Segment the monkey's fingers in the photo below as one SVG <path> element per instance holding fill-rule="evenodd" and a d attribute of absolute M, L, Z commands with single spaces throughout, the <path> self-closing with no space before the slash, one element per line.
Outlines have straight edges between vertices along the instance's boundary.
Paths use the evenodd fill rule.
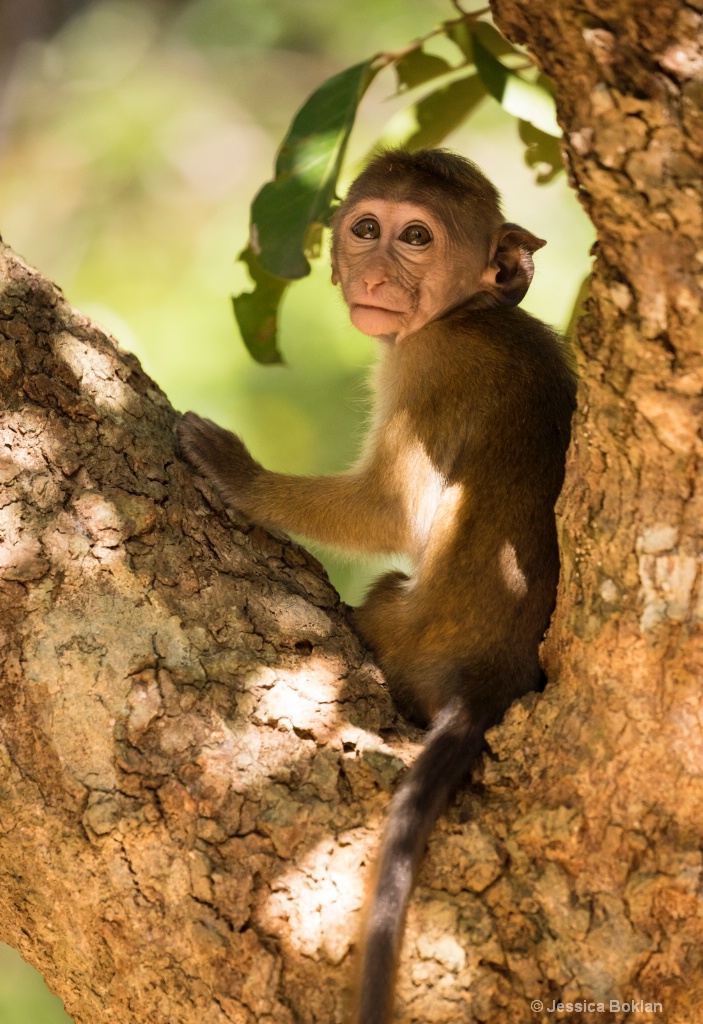
<path fill-rule="evenodd" d="M 213 460 L 217 461 L 217 455 L 222 453 L 226 447 L 227 433 L 211 421 L 203 418 L 192 412 L 186 412 L 178 423 L 176 430 L 179 450 L 186 460 L 190 462 L 195 468 L 206 472 Z"/>
<path fill-rule="evenodd" d="M 247 487 L 261 469 L 249 453 L 242 441 L 234 434 L 192 412 L 187 412 L 177 424 L 177 435 L 180 452 L 197 471 L 212 483 L 226 502 L 241 507 L 241 500 Z"/>

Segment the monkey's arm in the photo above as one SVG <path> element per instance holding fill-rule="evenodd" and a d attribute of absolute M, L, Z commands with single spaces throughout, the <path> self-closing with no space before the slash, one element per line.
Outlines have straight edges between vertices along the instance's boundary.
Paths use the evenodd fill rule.
<path fill-rule="evenodd" d="M 408 546 L 407 518 L 400 496 L 389 493 L 387 481 L 375 479 L 380 473 L 372 458 L 366 466 L 350 473 L 332 476 L 307 477 L 279 474 L 268 471 L 255 461 L 237 436 L 189 411 L 180 419 L 177 430 L 181 451 L 191 464 L 210 481 L 227 504 L 240 510 L 261 525 L 294 533 L 347 550 L 381 553 L 405 552 Z"/>

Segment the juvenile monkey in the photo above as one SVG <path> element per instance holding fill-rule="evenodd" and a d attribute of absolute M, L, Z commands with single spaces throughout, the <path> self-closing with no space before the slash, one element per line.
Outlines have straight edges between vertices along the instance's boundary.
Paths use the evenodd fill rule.
<path fill-rule="evenodd" d="M 561 487 L 576 387 L 561 340 L 550 328 L 517 307 L 533 277 L 532 253 L 546 243 L 523 228 L 503 222 L 498 192 L 474 164 L 447 151 L 396 151 L 379 155 L 355 181 L 333 217 L 332 281 L 340 284 L 354 326 L 382 341 L 373 420 L 361 458 L 350 472 L 328 477 L 296 477 L 265 471 L 236 436 L 189 412 L 178 424 L 182 452 L 216 487 L 225 501 L 261 523 L 354 551 L 409 554 L 415 565 L 412 577 L 396 571 L 379 578 L 354 616 L 358 630 L 375 655 L 403 713 L 431 726 L 424 749 L 392 800 L 363 945 L 362 978 L 355 1017 L 359 1024 L 384 1024 L 391 1014 L 393 982 L 413 879 L 432 826 L 481 753 L 486 729 L 498 723 L 513 700 L 542 684 L 537 650 L 553 609 L 559 564 L 553 507 Z"/>

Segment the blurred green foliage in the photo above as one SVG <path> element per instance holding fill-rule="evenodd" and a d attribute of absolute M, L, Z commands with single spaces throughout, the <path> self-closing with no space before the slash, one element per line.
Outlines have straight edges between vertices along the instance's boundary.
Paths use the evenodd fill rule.
<path fill-rule="evenodd" d="M 71 1024 L 71 1018 L 64 1012 L 61 1000 L 49 991 L 40 975 L 22 960 L 18 952 L 10 947 L 0 945 L 0 1024 Z"/>
<path fill-rule="evenodd" d="M 294 112 L 317 85 L 336 72 L 380 50 L 400 49 L 453 13 L 445 0 L 339 0 L 197 0 L 175 7 L 111 0 L 91 4 L 50 39 L 25 45 L 3 96 L 0 144 L 0 229 L 3 239 L 63 287 L 70 301 L 110 329 L 124 347 L 133 349 L 178 409 L 193 408 L 243 435 L 255 456 L 272 469 L 301 473 L 334 471 L 348 465 L 358 449 L 366 408 L 366 378 L 374 343 L 351 328 L 323 260 L 284 297 L 280 343 L 288 365 L 264 368 L 253 363 L 237 335 L 229 296 L 250 287 L 243 267 L 233 261 L 247 239 L 249 202 L 271 172 L 277 147 Z M 592 230 L 563 177 L 534 153 L 529 167 L 513 120 L 492 97 L 482 99 L 469 124 L 450 135 L 445 143 L 478 162 L 503 192 L 506 217 L 547 238 L 525 306 L 546 321 L 565 327 L 588 266 Z M 387 99 L 396 91 L 392 73 L 380 72 L 364 99 L 350 142 L 348 165 L 351 171 L 383 131 L 391 142 L 408 101 Z M 65 1015 L 31 1008 L 38 997 L 7 950 L 0 960 L 0 1024 L 58 1024 Z M 358 600 L 370 570 L 324 558 L 334 582 L 350 603 Z"/>

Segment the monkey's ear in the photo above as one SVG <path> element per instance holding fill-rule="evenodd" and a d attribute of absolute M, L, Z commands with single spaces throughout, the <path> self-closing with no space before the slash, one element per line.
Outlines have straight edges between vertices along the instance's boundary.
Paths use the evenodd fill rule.
<path fill-rule="evenodd" d="M 526 294 L 534 273 L 532 254 L 547 243 L 520 226 L 510 223 L 504 223 L 497 230 L 492 243 L 492 255 L 489 263 L 482 275 L 482 283 L 495 297 L 500 305 L 516 306 Z"/>

